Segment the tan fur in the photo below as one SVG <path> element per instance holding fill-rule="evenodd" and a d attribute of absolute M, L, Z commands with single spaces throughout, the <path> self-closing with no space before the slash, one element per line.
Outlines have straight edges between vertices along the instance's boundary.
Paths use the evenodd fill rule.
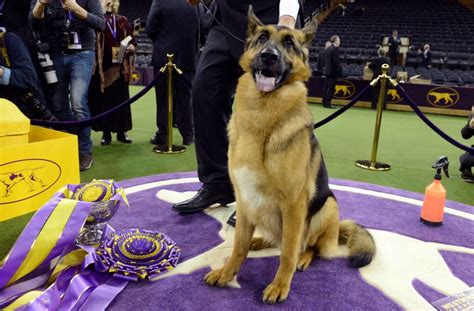
<path fill-rule="evenodd" d="M 309 76 L 309 68 L 307 61 L 288 51 L 283 57 L 290 57 L 293 65 L 291 74 L 284 85 L 269 93 L 264 93 L 257 90 L 250 69 L 251 60 L 258 54 L 258 49 L 248 48 L 242 57 L 240 63 L 245 72 L 239 80 L 235 100 L 235 109 L 228 127 L 230 145 L 229 150 L 229 171 L 236 196 L 237 208 L 237 220 L 233 253 L 222 269 L 212 271 L 206 275 L 205 280 L 210 285 L 225 286 L 239 270 L 250 249 L 256 250 L 275 245 L 281 246 L 280 265 L 273 281 L 263 292 L 263 301 L 271 303 L 285 300 L 289 293 L 292 278 L 296 269 L 305 270 L 316 255 L 327 258 L 334 256 L 338 245 L 339 233 L 339 216 L 337 203 L 333 197 L 329 197 L 323 207 L 311 219 L 307 219 L 309 203 L 316 190 L 315 181 L 322 162 L 320 150 L 316 149 L 313 153 L 310 141 L 314 122 L 307 104 L 307 90 L 304 83 Z M 292 33 L 302 47 L 307 43 L 310 30 L 294 31 L 287 29 L 277 31 L 274 26 L 265 26 L 257 24 L 249 27 L 254 36 L 264 28 L 271 33 L 271 38 L 277 43 L 280 37 Z M 264 234 L 264 238 L 253 238 L 254 231 L 257 226 Z"/>

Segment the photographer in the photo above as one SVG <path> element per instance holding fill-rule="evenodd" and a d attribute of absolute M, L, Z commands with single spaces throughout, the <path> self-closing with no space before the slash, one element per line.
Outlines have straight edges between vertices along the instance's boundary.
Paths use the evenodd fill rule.
<path fill-rule="evenodd" d="M 5 98 L 13 102 L 29 119 L 57 120 L 47 107 L 45 99 L 41 90 L 40 84 L 28 51 L 21 39 L 17 35 L 7 32 L 5 33 L 0 33 L 0 97 Z"/>
<path fill-rule="evenodd" d="M 76 121 L 90 119 L 88 104 L 88 89 L 94 64 L 95 50 L 95 31 L 103 32 L 105 25 L 103 11 L 99 0 L 32 0 L 32 24 L 35 29 L 43 28 L 45 42 L 49 43 L 49 50 L 58 80 L 53 93 L 51 107 L 58 118 L 63 121 Z M 85 127 L 74 131 L 78 134 L 80 167 L 81 171 L 89 169 L 93 164 L 92 152 L 91 127 Z"/>

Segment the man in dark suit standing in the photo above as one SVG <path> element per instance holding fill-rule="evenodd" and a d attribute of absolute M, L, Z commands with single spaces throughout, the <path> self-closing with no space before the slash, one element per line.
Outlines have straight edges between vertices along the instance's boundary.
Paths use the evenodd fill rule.
<path fill-rule="evenodd" d="M 401 40 L 399 36 L 398 37 L 398 32 L 399 31 L 395 30 L 392 33 L 392 37 L 389 38 L 388 43 L 389 49 L 389 53 L 388 53 L 391 60 L 392 65 L 394 66 L 398 64 L 398 60 L 399 48 L 401 44 Z"/>
<path fill-rule="evenodd" d="M 167 62 L 166 53 L 174 54 L 174 62 L 183 72 L 182 77 L 177 77 L 177 73 L 173 73 L 174 120 L 183 138 L 183 144 L 188 145 L 194 143 L 194 134 L 192 113 L 191 92 L 189 86 L 193 79 L 197 57 L 198 45 L 198 32 L 199 26 L 197 8 L 188 5 L 185 0 L 153 0 L 146 23 L 146 32 L 153 42 L 153 50 L 152 63 L 155 75 Z M 165 145 L 167 141 L 167 103 L 168 93 L 166 79 L 160 81 L 155 87 L 156 104 L 157 108 L 156 116 L 157 132 L 150 142 L 157 145 Z M 183 81 L 183 77 L 187 82 Z"/>
<path fill-rule="evenodd" d="M 332 97 L 333 97 L 337 80 L 342 74 L 342 69 L 341 64 L 339 47 L 340 43 L 340 39 L 338 35 L 333 35 L 330 39 L 331 45 L 325 50 L 324 55 L 324 73 L 326 80 L 322 103 L 325 108 L 335 108 L 331 104 Z"/>
<path fill-rule="evenodd" d="M 325 53 L 326 49 L 330 46 L 331 46 L 331 42 L 329 41 L 328 40 L 325 44 L 324 50 L 321 51 L 318 56 L 317 63 L 317 69 L 318 75 L 322 76 L 324 75 Z"/>
<path fill-rule="evenodd" d="M 391 63 L 390 58 L 386 57 L 386 53 L 384 49 L 380 49 L 377 51 L 378 57 L 371 62 L 368 66 L 373 72 L 373 80 L 381 74 L 381 68 L 383 64 L 387 64 L 390 65 Z M 371 99 L 372 103 L 371 107 L 372 109 L 376 109 L 378 100 L 378 96 L 380 91 L 380 84 L 375 85 L 377 86 L 372 87 Z M 385 109 L 385 107 L 382 108 Z"/>
<path fill-rule="evenodd" d="M 186 201 L 174 205 L 173 210 L 182 213 L 191 213 L 203 210 L 216 203 L 225 205 L 234 201 L 234 194 L 228 173 L 227 160 L 228 139 L 226 129 L 232 110 L 232 102 L 231 98 L 234 93 L 238 78 L 242 74 L 238 61 L 244 49 L 247 29 L 247 16 L 249 5 L 253 6 L 254 13 L 264 24 L 278 24 L 285 27 L 294 28 L 300 6 L 298 0 L 252 0 L 248 1 L 218 0 L 216 18 L 218 22 L 214 21 L 198 62 L 192 94 L 196 144 L 196 151 L 199 179 L 203 184 L 196 196 Z M 187 0 L 191 4 L 196 4 L 199 0 Z"/>

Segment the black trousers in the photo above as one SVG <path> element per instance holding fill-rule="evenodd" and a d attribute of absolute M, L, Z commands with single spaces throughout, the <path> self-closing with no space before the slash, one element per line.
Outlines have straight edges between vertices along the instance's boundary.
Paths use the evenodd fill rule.
<path fill-rule="evenodd" d="M 334 94 L 335 88 L 337 82 L 337 78 L 335 77 L 326 76 L 325 89 L 324 87 L 323 97 L 322 101 L 323 105 L 330 105 L 331 103 L 332 98 Z"/>
<path fill-rule="evenodd" d="M 194 73 L 190 71 L 183 71 L 183 74 L 179 78 L 177 73 L 173 71 L 173 123 L 177 125 L 180 133 L 184 139 L 184 137 L 193 137 L 193 122 L 191 98 L 191 85 Z M 156 108 L 156 124 L 158 129 L 156 133 L 160 141 L 165 142 L 167 141 L 168 111 L 168 99 L 167 70 L 162 79 L 155 86 Z M 154 71 L 155 76 L 159 71 L 160 67 L 155 67 Z M 183 81 L 185 78 L 187 82 Z"/>
<path fill-rule="evenodd" d="M 195 143 L 198 168 L 198 176 L 201 182 L 208 186 L 231 186 L 228 170 L 228 160 L 227 153 L 228 145 L 227 126 L 232 110 L 232 99 L 241 70 L 237 59 L 233 57 L 227 43 L 223 30 L 219 26 L 214 26 L 209 33 L 208 37 L 198 62 L 192 91 L 195 132 Z"/>

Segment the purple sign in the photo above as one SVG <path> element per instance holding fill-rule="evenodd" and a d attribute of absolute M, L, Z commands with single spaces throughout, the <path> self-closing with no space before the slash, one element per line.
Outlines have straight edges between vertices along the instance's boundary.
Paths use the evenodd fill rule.
<path fill-rule="evenodd" d="M 416 84 L 405 83 L 401 85 L 420 108 L 428 112 L 432 112 L 461 115 L 466 111 L 470 111 L 473 104 L 474 96 L 474 88 L 464 87 L 456 87 L 436 85 Z M 335 88 L 334 99 L 345 100 L 350 100 L 362 90 L 371 81 L 363 80 L 339 79 Z M 320 77 L 311 77 L 308 83 L 309 97 L 322 97 L 325 81 L 325 79 Z M 406 108 L 411 110 L 408 105 L 395 88 L 390 87 L 387 92 L 387 105 L 396 105 L 407 106 Z M 362 98 L 361 101 L 371 102 L 371 92 L 367 92 Z"/>

